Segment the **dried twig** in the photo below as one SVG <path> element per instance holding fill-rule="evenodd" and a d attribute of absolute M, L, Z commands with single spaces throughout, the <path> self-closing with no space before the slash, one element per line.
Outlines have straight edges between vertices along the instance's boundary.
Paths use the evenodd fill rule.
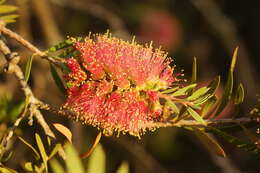
<path fill-rule="evenodd" d="M 4 34 L 15 40 L 34 53 L 34 55 L 37 55 L 51 62 L 52 63 L 59 65 L 59 64 L 64 62 L 64 60 L 62 59 L 54 58 L 47 55 L 46 52 L 44 52 L 40 50 L 29 42 L 23 38 L 23 37 L 16 33 L 5 27 L 4 23 L 1 20 L 0 22 L 0 33 L 1 31 L 3 35 Z"/>
<path fill-rule="evenodd" d="M 42 114 L 41 113 L 38 108 L 38 104 L 36 104 L 40 101 L 35 97 L 32 91 L 29 86 L 28 86 L 23 73 L 19 65 L 18 64 L 20 60 L 20 56 L 15 52 L 11 52 L 11 51 L 4 42 L 3 40 L 0 40 L 0 50 L 3 54 L 7 62 L 7 64 L 5 70 L 8 73 L 14 74 L 17 79 L 18 80 L 25 95 L 28 100 L 28 107 L 26 107 L 24 111 L 21 115 L 16 121 L 13 126 L 10 130 L 6 137 L 2 140 L 2 144 L 7 145 L 13 134 L 14 129 L 17 127 L 25 115 L 27 108 L 30 112 L 30 114 L 34 116 L 44 130 L 45 134 L 51 137 L 55 138 L 55 136 L 44 119 Z M 5 28 L 1 22 L 0 26 L 1 30 Z"/>
<path fill-rule="evenodd" d="M 51 130 L 48 125 L 45 121 L 42 114 L 41 113 L 38 109 L 38 105 L 37 103 L 39 102 L 37 98 L 35 97 L 30 88 L 27 84 L 26 79 L 25 81 L 24 75 L 21 69 L 18 65 L 19 59 L 20 61 L 20 56 L 15 52 L 11 52 L 10 50 L 2 40 L 0 40 L 0 50 L 4 55 L 7 61 L 6 71 L 7 73 L 11 73 L 15 75 L 21 86 L 21 88 L 28 99 L 28 104 L 29 102 L 28 108 L 32 114 L 33 114 L 44 130 L 47 135 L 53 137 L 55 137 L 54 133 Z"/>

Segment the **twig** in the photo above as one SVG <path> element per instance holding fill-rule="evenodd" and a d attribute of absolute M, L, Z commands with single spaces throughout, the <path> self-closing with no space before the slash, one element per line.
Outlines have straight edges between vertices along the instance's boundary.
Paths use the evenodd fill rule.
<path fill-rule="evenodd" d="M 1 146 L 3 146 L 2 150 L 3 149 L 5 149 L 8 143 L 12 137 L 14 133 L 14 131 L 19 125 L 21 121 L 25 116 L 27 112 L 27 107 L 25 107 L 23 112 L 21 113 L 19 118 L 17 118 L 15 122 L 11 128 L 9 128 L 9 130 L 7 134 L 2 138 L 1 142 Z M 1 152 L 0 150 L 0 153 L 4 153 L 5 152 Z"/>
<path fill-rule="evenodd" d="M 193 126 L 201 127 L 216 126 L 223 126 L 233 124 L 240 124 L 252 122 L 260 122 L 260 117 L 243 117 L 245 118 L 240 118 L 234 119 L 230 118 L 226 119 L 217 119 L 219 120 L 214 119 L 210 119 L 204 120 L 205 124 L 197 121 L 195 120 L 185 120 L 183 119 L 176 122 L 172 121 L 168 122 L 158 122 L 154 123 L 156 124 L 160 127 L 170 127 L 174 126 L 178 127 Z M 152 123 L 151 125 L 153 125 Z"/>
<path fill-rule="evenodd" d="M 31 112 L 35 117 L 41 126 L 44 130 L 45 134 L 54 138 L 55 138 L 55 136 L 53 132 L 51 130 L 48 125 L 45 121 L 42 114 L 41 113 L 38 109 L 37 103 L 39 102 L 37 98 L 35 97 L 30 88 L 27 84 L 26 79 L 25 81 L 24 75 L 21 69 L 17 64 L 19 63 L 20 57 L 16 52 L 11 52 L 10 50 L 2 40 L 0 40 L 0 50 L 4 55 L 7 61 L 6 72 L 14 74 L 18 80 L 25 95 L 28 99 L 29 105 L 28 104 L 29 109 Z M 20 122 L 20 121 L 15 122 L 17 123 L 16 126 L 18 126 Z"/>
<path fill-rule="evenodd" d="M 173 121 L 157 122 L 149 123 L 148 122 L 147 127 L 174 127 L 172 126 L 179 127 L 195 126 L 199 127 L 218 126 L 223 126 L 233 124 L 240 124 L 252 122 L 260 122 L 260 117 L 251 117 L 247 116 L 249 117 L 238 118 L 234 119 L 230 118 L 224 119 L 205 119 L 204 122 L 206 123 L 202 123 L 195 120 L 188 120 L 182 119 L 178 121 Z M 46 110 L 62 116 L 68 117 L 68 118 L 76 120 L 80 119 L 78 114 L 69 110 L 62 108 L 58 109 L 51 106 L 47 104 L 42 102 L 38 102 L 39 105 L 38 105 L 40 109 Z"/>
<path fill-rule="evenodd" d="M 63 59 L 59 59 L 51 57 L 46 54 L 47 53 L 40 50 L 36 47 L 26 40 L 21 36 L 7 28 L 5 26 L 4 22 L 0 21 L 0 32 L 6 35 L 15 40 L 34 53 L 34 54 L 39 56 L 57 65 L 58 65 L 65 62 Z"/>

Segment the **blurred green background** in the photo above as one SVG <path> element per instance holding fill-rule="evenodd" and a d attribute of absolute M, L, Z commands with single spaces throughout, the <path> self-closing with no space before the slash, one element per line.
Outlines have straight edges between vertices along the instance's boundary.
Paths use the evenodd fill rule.
<path fill-rule="evenodd" d="M 236 83 L 240 82 L 244 84 L 246 92 L 245 102 L 242 108 L 242 114 L 246 114 L 254 105 L 258 97 L 260 85 L 259 81 L 260 75 L 259 47 L 260 33 L 260 1 L 210 0 L 72 0 L 9 0 L 8 3 L 18 6 L 20 17 L 16 23 L 9 25 L 10 28 L 18 33 L 38 47 L 43 50 L 69 36 L 86 36 L 90 32 L 95 33 L 99 32 L 103 33 L 108 30 L 116 36 L 131 40 L 132 36 L 136 36 L 136 40 L 141 43 L 149 43 L 152 39 L 155 47 L 161 46 L 163 50 L 169 52 L 169 56 L 173 58 L 177 73 L 184 68 L 185 78 L 190 79 L 192 60 L 195 55 L 198 60 L 198 74 L 201 85 L 205 85 L 220 73 L 224 84 L 227 75 L 229 63 L 234 49 L 239 45 L 239 52 L 236 70 Z M 106 154 L 107 172 L 114 172 L 123 160 L 129 162 L 131 172 L 136 173 L 190 172 L 199 173 L 209 172 L 238 173 L 256 173 L 260 171 L 260 156 L 240 150 L 220 139 L 219 140 L 227 153 L 228 158 L 221 158 L 206 150 L 192 133 L 179 128 L 166 128 L 145 134 L 141 139 L 126 136 L 114 137 L 102 137 L 101 142 Z M 35 58 L 33 62 L 32 72 L 29 83 L 37 97 L 53 105 L 60 106 L 64 101 L 65 97 L 61 94 L 51 78 L 48 62 Z M 98 132 L 96 129 L 73 122 L 43 111 L 48 123 L 61 122 L 69 127 L 73 133 L 73 142 L 77 150 L 81 153 L 89 148 Z M 10 111 L 14 107 L 18 107 L 23 96 L 16 81 L 13 76 L 0 73 L 0 96 L 2 100 L 0 106 L 8 103 Z M 8 164 L 11 167 L 21 171 L 21 163 L 29 159 L 28 155 L 29 151 L 17 140 L 13 143 L 14 153 Z M 33 142 L 33 132 L 41 133 L 41 128 L 35 123 L 30 127 L 25 121 L 16 132 Z M 0 112 L 0 136 L 15 119 L 15 113 Z M 7 39 L 14 49 L 18 51 L 24 58 L 21 65 L 25 67 L 26 59 L 31 53 L 12 40 Z M 232 103 L 219 117 L 229 117 L 233 111 Z M 0 58 L 1 71 L 4 64 L 4 58 Z M 218 92 L 219 96 L 224 91 L 220 89 Z M 61 135 L 59 140 L 63 141 Z"/>

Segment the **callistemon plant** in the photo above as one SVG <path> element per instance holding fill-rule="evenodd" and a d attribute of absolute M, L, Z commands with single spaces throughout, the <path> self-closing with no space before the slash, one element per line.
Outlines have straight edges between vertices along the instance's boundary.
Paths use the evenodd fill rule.
<path fill-rule="evenodd" d="M 71 46 L 67 51 L 67 55 L 66 64 L 69 70 L 63 74 L 67 84 L 67 99 L 62 108 L 67 109 L 75 113 L 72 117 L 84 123 L 92 125 L 102 129 L 105 135 L 111 135 L 115 132 L 130 133 L 128 134 L 140 137 L 147 130 L 153 130 L 170 120 L 178 120 L 180 112 L 184 115 L 191 114 L 193 118 L 204 124 L 203 120 L 194 109 L 200 109 L 200 105 L 214 95 L 215 88 L 204 87 L 192 93 L 196 84 L 181 87 L 178 77 L 182 74 L 174 72 L 174 67 L 170 66 L 171 60 L 163 50 L 153 48 L 151 44 L 144 46 L 136 43 L 134 39 L 130 42 L 113 37 L 108 33 L 89 36 L 82 40 L 71 38 Z"/>

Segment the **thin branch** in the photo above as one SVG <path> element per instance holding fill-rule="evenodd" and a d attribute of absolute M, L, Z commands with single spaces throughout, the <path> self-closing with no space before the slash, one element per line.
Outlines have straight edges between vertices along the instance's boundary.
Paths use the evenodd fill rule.
<path fill-rule="evenodd" d="M 195 120 L 187 120 L 183 119 L 178 121 L 171 121 L 159 122 L 149 123 L 148 122 L 147 127 L 174 127 L 172 126 L 179 127 L 195 126 L 199 127 L 218 126 L 222 126 L 236 124 L 240 124 L 252 122 L 260 122 L 260 117 L 251 117 L 247 116 L 249 117 L 238 118 L 234 119 L 230 118 L 224 119 L 205 119 L 204 122 L 206 123 L 202 123 Z M 64 116 L 71 119 L 76 120 L 80 120 L 80 116 L 74 112 L 70 110 L 62 108 L 55 108 L 47 104 L 42 102 L 38 102 L 39 106 L 40 109 L 49 111 L 59 115 Z"/>
<path fill-rule="evenodd" d="M 23 38 L 23 37 L 9 29 L 5 27 L 5 26 L 4 22 L 0 21 L 0 31 L 1 33 L 6 35 L 15 40 L 25 47 L 31 51 L 36 55 L 40 56 L 40 57 L 49 61 L 57 65 L 58 65 L 65 62 L 63 59 L 54 58 L 47 55 L 46 52 L 44 52 L 40 50 L 29 42 Z"/>
<path fill-rule="evenodd" d="M 16 52 L 11 52 L 11 51 L 1 39 L 0 41 L 0 50 L 4 55 L 7 61 L 6 72 L 14 74 L 18 81 L 21 86 L 21 88 L 28 99 L 29 104 L 28 105 L 29 109 L 31 112 L 35 117 L 41 126 L 44 130 L 45 134 L 54 138 L 55 138 L 55 136 L 53 132 L 51 130 L 48 125 L 45 121 L 42 114 L 41 113 L 38 109 L 37 104 L 39 102 L 32 92 L 29 86 L 28 86 L 23 73 L 21 69 L 17 64 L 19 63 L 20 57 Z M 17 121 L 16 124 L 17 127 L 21 121 Z"/>

